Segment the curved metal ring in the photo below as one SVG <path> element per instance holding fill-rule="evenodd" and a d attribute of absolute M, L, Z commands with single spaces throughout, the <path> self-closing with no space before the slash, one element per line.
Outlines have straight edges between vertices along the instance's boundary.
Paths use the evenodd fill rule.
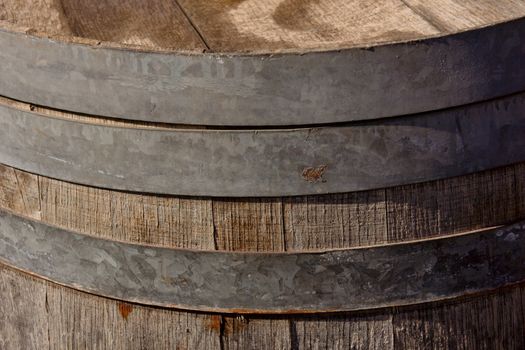
<path fill-rule="evenodd" d="M 386 246 L 311 253 L 242 253 L 181 250 L 141 246 L 104 240 L 56 228 L 0 211 L 0 260 L 9 265 L 63 285 L 99 295 L 132 302 L 193 310 L 234 313 L 314 313 L 369 309 L 438 301 L 494 289 L 525 280 L 525 221 L 511 226 L 438 239 Z"/>
<path fill-rule="evenodd" d="M 347 192 L 381 188 L 457 176 L 525 161 L 525 93 L 501 99 L 439 112 L 346 126 L 311 129 L 267 130 L 221 130 L 128 128 L 46 117 L 33 112 L 0 105 L 0 162 L 26 171 L 66 181 L 104 188 L 140 192 L 196 196 L 255 197 L 300 195 Z"/>
<path fill-rule="evenodd" d="M 525 18 L 457 34 L 406 43 L 307 54 L 247 55 L 186 55 L 178 53 L 143 52 L 55 41 L 0 29 L 0 95 L 40 105 L 81 113 L 126 119 L 199 125 L 257 126 L 266 125 L 303 125 L 355 121 L 417 113 L 481 101 L 525 90 Z"/>

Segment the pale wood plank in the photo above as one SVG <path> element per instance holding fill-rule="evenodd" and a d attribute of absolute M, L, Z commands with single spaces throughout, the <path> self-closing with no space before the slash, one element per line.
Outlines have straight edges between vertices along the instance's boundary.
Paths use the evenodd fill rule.
<path fill-rule="evenodd" d="M 438 34 L 468 30 L 520 17 L 525 15 L 525 3 L 520 0 L 439 0 L 435 1 L 413 0 L 273 0 L 262 1 L 252 0 L 237 1 L 227 0 L 179 0 L 182 9 L 176 1 L 162 0 L 143 1 L 135 0 L 94 2 L 74 0 L 1 0 L 0 5 L 0 19 L 31 28 L 36 31 L 51 35 L 73 36 L 155 49 L 166 49 L 202 51 L 210 47 L 213 51 L 244 52 L 277 52 L 283 50 L 307 51 L 312 50 L 340 49 L 346 47 L 375 45 L 386 42 L 419 39 Z"/>
<path fill-rule="evenodd" d="M 428 19 L 432 23 L 445 32 L 452 32 L 463 31 L 469 28 L 474 28 L 488 25 L 492 23 L 507 21 L 521 17 L 525 14 L 525 2 L 521 0 L 437 0 L 430 1 L 420 0 L 404 0 L 404 2 L 423 17 Z"/>
<path fill-rule="evenodd" d="M 23 349 L 32 350 L 49 348 L 48 329 L 46 289 L 46 284 L 42 281 L 38 281 L 34 279 L 25 278 L 19 273 L 0 265 L 0 349 L 9 350 Z"/>
<path fill-rule="evenodd" d="M 43 220 L 67 228 L 97 236 L 138 243 L 158 245 L 168 247 L 202 249 L 214 250 L 214 244 L 211 200 L 153 196 L 112 191 L 76 185 L 43 177 L 40 177 L 40 196 Z"/>
<path fill-rule="evenodd" d="M 77 0 L 60 0 L 61 5 L 75 36 L 126 44 L 166 49 L 171 48 L 196 51 L 201 51 L 207 48 L 175 1 L 163 0 L 108 0 L 101 2 L 96 2 Z"/>
<path fill-rule="evenodd" d="M 207 47 L 175 1 L 161 0 L 150 0 L 146 2 L 139 0 L 112 0 L 100 1 L 58 0 L 1 0 L 0 5 L 0 19 L 6 20 L 17 25 L 28 27 L 37 32 L 42 32 L 49 35 L 57 35 L 86 38 L 96 40 L 113 42 L 126 45 L 133 45 L 157 49 L 172 49 L 202 52 Z"/>
<path fill-rule="evenodd" d="M 11 210 L 22 215 L 36 219 L 41 219 L 41 210 L 39 200 L 38 177 L 35 175 L 20 171 L 6 166 L 0 165 L 0 206 Z"/>
<path fill-rule="evenodd" d="M 213 206 L 215 233 L 218 250 L 241 251 L 284 251 L 285 245 L 283 238 L 282 215 L 282 205 L 279 199 L 218 199 L 213 201 Z"/>
<path fill-rule="evenodd" d="M 284 218 L 286 243 L 288 251 L 299 251 L 317 248 L 332 248 L 355 247 L 387 243 L 385 190 L 370 191 L 324 196 L 311 196 L 287 198 L 283 199 L 284 203 Z"/>
<path fill-rule="evenodd" d="M 233 52 L 240 51 L 275 51 L 287 49 L 299 49 L 303 50 L 342 47 L 401 40 L 407 40 L 439 33 L 436 28 L 407 7 L 401 0 L 325 0 L 321 1 L 277 0 L 259 1 L 255 0 L 239 1 L 214 0 L 210 1 L 180 0 L 180 4 L 184 7 L 185 11 L 202 34 L 212 50 Z"/>
<path fill-rule="evenodd" d="M 60 0 L 32 0 L 28 1 L 20 0 L 2 0 L 0 3 L 0 19 L 5 20 L 18 25 L 36 29 L 39 31 L 49 33 L 59 33 L 63 35 L 74 35 L 69 25 L 68 20 L 60 6 Z"/>

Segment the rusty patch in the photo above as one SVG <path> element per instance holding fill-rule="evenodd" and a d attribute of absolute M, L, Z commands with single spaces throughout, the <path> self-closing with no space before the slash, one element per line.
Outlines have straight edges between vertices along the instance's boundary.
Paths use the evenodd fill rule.
<path fill-rule="evenodd" d="M 323 180 L 322 177 L 327 168 L 327 165 L 320 165 L 322 166 L 314 167 L 309 167 L 304 169 L 302 173 L 302 178 L 307 181 L 310 182 L 318 182 Z"/>
<path fill-rule="evenodd" d="M 119 303 L 118 305 L 118 309 L 122 317 L 126 320 L 131 312 L 133 311 L 133 306 L 129 304 L 123 303 Z"/>
<path fill-rule="evenodd" d="M 218 333 L 222 332 L 221 331 L 221 326 L 222 320 L 221 322 L 222 316 L 218 315 L 212 315 L 209 320 L 208 323 L 208 327 L 209 329 Z"/>

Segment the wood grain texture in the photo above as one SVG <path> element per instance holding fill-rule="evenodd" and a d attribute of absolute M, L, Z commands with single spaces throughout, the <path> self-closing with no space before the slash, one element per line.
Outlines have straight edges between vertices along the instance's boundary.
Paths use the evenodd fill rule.
<path fill-rule="evenodd" d="M 49 334 L 52 349 L 189 349 L 220 349 L 219 333 L 213 327 L 211 315 L 182 312 L 167 309 L 149 308 L 131 304 L 124 304 L 117 301 L 96 297 L 47 283 L 48 298 Z"/>
<path fill-rule="evenodd" d="M 525 193 L 522 188 L 518 188 L 525 177 L 522 165 L 511 167 L 506 167 L 482 173 L 471 174 L 467 177 L 460 177 L 413 185 L 386 189 L 388 226 L 387 241 L 392 242 L 432 237 L 478 229 L 502 224 L 525 216 L 522 206 Z"/>
<path fill-rule="evenodd" d="M 88 2 L 77 0 L 1 0 L 0 5 L 0 20 L 5 20 L 20 26 L 28 27 L 30 31 L 34 31 L 51 35 L 76 37 L 155 49 L 172 49 L 201 52 L 207 47 L 175 1 L 156 0 L 145 2 L 138 0 L 128 0 L 122 1 L 108 0 L 93 2 Z"/>
<path fill-rule="evenodd" d="M 464 28 L 484 26 L 490 23 L 495 23 L 505 21 L 522 15 L 525 11 L 525 3 L 521 0 L 505 0 L 501 1 L 485 0 L 472 0 L 468 1 L 460 0 L 442 0 L 436 1 L 414 0 L 404 0 L 404 3 L 417 13 L 444 32 L 455 32 L 464 30 Z"/>
<path fill-rule="evenodd" d="M 519 17 L 525 15 L 525 4 L 520 0 L 471 0 L 467 1 L 453 0 L 424 1 L 418 0 L 314 0 L 271 0 L 262 2 L 254 0 L 182 0 L 178 2 L 165 0 L 143 1 L 138 0 L 89 2 L 77 0 L 0 0 L 0 19 L 31 28 L 35 31 L 53 35 L 85 38 L 153 49 L 172 49 L 198 52 L 207 49 L 219 52 L 275 52 L 283 50 L 316 50 L 339 49 L 347 47 L 375 45 L 388 42 L 418 39 L 445 33 L 467 30 Z"/>
<path fill-rule="evenodd" d="M 229 251 L 285 251 L 284 233 L 282 217 L 282 204 L 280 199 L 228 199 L 230 200 L 213 199 L 213 208 L 215 235 L 218 249 Z"/>
<path fill-rule="evenodd" d="M 28 349 L 269 349 L 392 349 L 399 350 L 440 349 L 482 349 L 521 350 L 525 344 L 525 285 L 504 289 L 494 294 L 475 296 L 451 302 L 396 309 L 389 309 L 344 315 L 304 316 L 295 318 L 288 343 L 279 343 L 276 334 L 261 332 L 258 321 L 238 319 L 238 324 L 227 323 L 222 325 L 218 315 L 193 314 L 129 304 L 85 294 L 38 279 L 0 265 L 0 297 L 3 301 L 0 305 L 0 347 L 5 350 Z M 238 334 L 235 342 L 219 341 L 221 326 L 225 334 L 232 332 Z M 282 322 L 282 319 L 269 318 L 259 320 L 268 323 Z"/>
<path fill-rule="evenodd" d="M 387 242 L 387 218 L 385 190 L 370 191 L 341 194 L 336 194 L 328 196 L 311 196 L 284 198 L 284 220 L 287 251 L 300 251 L 321 248 L 334 248 L 368 246 Z"/>
<path fill-rule="evenodd" d="M 35 30 L 52 34 L 73 35 L 73 32 L 70 27 L 67 18 L 61 8 L 59 0 L 33 0 L 29 1 L 17 0 L 2 0 L 0 3 L 0 19 L 12 23 L 34 29 Z"/>
<path fill-rule="evenodd" d="M 255 199 L 197 198 L 161 196 L 112 191 L 73 184 L 31 174 L 0 165 L 0 207 L 54 225 L 99 237 L 135 243 L 169 247 L 213 250 L 262 251 L 305 251 L 319 248 L 328 249 L 357 247 L 441 236 L 512 223 L 525 217 L 525 164 L 517 164 L 497 169 L 455 178 L 386 189 L 343 194 L 297 197 Z"/>
<path fill-rule="evenodd" d="M 0 296 L 2 300 L 0 304 L 0 348 L 4 350 L 30 349 L 123 349 L 220 349 L 219 331 L 214 328 L 211 315 L 180 312 L 173 310 L 143 307 L 139 305 L 126 304 L 116 301 L 82 293 L 41 280 L 0 265 Z"/>
<path fill-rule="evenodd" d="M 180 2 L 213 51 L 240 52 L 292 49 L 318 49 L 350 46 L 410 39 L 438 34 L 438 30 L 406 6 L 402 1 L 394 0 L 367 1 L 357 0 L 328 0 L 320 1 L 274 0 L 261 2 L 256 0 L 238 1 L 204 1 L 182 0 Z"/>
<path fill-rule="evenodd" d="M 394 331 L 392 323 L 392 316 L 388 311 L 382 314 L 322 317 L 313 317 L 295 321 L 293 325 L 295 331 L 297 348 L 302 349 L 313 349 L 317 350 L 326 349 L 342 350 L 347 349 L 363 350 L 367 349 L 372 350 L 389 350 L 394 349 Z"/>
<path fill-rule="evenodd" d="M 46 294 L 46 283 L 33 279 L 0 265 L 0 349 L 6 350 L 27 349 L 49 349 L 50 341 L 48 337 L 48 308 Z"/>

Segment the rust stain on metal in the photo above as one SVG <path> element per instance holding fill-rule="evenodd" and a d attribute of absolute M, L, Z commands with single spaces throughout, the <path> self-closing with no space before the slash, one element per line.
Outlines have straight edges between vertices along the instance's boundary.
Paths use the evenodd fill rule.
<path fill-rule="evenodd" d="M 133 306 L 129 304 L 123 303 L 119 303 L 118 306 L 119 311 L 122 317 L 126 320 L 131 312 L 133 311 Z"/>
<path fill-rule="evenodd" d="M 312 183 L 322 181 L 322 177 L 327 168 L 327 165 L 320 165 L 322 166 L 314 167 L 309 167 L 304 169 L 302 173 L 302 175 L 303 179 L 307 181 Z"/>

